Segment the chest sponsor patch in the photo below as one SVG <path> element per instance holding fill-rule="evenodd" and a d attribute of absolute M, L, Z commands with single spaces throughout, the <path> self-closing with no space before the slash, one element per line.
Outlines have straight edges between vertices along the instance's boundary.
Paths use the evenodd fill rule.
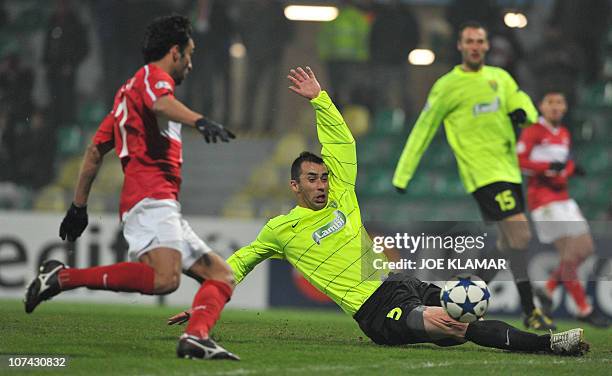
<path fill-rule="evenodd" d="M 312 237 L 314 241 L 318 244 L 320 244 L 321 240 L 337 232 L 343 228 L 346 224 L 346 216 L 339 209 L 334 211 L 335 218 L 330 222 L 322 226 L 313 232 Z"/>

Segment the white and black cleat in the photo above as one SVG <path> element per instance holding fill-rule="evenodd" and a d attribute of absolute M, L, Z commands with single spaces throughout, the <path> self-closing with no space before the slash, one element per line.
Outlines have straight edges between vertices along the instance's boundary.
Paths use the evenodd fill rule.
<path fill-rule="evenodd" d="M 588 352 L 590 348 L 589 344 L 584 339 L 584 332 L 582 328 L 578 328 L 554 334 L 551 331 L 550 346 L 551 350 L 554 354 L 580 356 Z"/>
<path fill-rule="evenodd" d="M 60 271 L 66 268 L 65 264 L 56 260 L 49 260 L 42 263 L 39 269 L 38 275 L 31 281 L 27 288 L 24 301 L 26 313 L 30 313 L 43 301 L 50 299 L 61 292 L 58 275 Z"/>
<path fill-rule="evenodd" d="M 198 359 L 211 359 L 215 360 L 219 359 L 236 360 L 241 360 L 238 356 L 228 351 L 214 342 L 212 339 L 203 339 L 190 335 L 184 334 L 179 340 L 177 348 L 177 355 L 179 358 Z"/>

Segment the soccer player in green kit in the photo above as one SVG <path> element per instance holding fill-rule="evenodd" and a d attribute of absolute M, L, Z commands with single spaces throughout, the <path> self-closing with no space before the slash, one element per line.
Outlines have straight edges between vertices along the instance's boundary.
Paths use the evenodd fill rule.
<path fill-rule="evenodd" d="M 392 275 L 383 282 L 383 271 L 372 267 L 374 260 L 381 255 L 374 252 L 371 241 L 363 225 L 355 190 L 357 167 L 355 140 L 341 115 L 325 91 L 321 89 L 312 70 L 308 67 L 290 70 L 291 90 L 309 100 L 316 112 L 317 132 L 322 148 L 321 157 L 309 152 L 302 152 L 291 166 L 290 188 L 296 196 L 297 206 L 288 213 L 269 220 L 252 243 L 236 251 L 227 261 L 233 270 L 236 283 L 240 283 L 255 266 L 269 258 L 285 259 L 299 271 L 303 276 L 356 320 L 363 332 L 377 344 L 396 345 L 428 342 L 443 346 L 457 345 L 469 341 L 485 346 L 508 350 L 575 355 L 582 355 L 589 347 L 583 340 L 583 330 L 579 328 L 556 334 L 538 335 L 521 331 L 501 321 L 483 320 L 467 324 L 452 319 L 440 305 L 440 288 L 403 273 Z M 182 323 L 189 319 L 189 312 L 184 312 L 169 319 L 168 324 Z"/>
<path fill-rule="evenodd" d="M 531 235 L 526 216 L 521 183 L 521 174 L 515 149 L 516 139 L 512 125 L 529 126 L 537 121 L 537 111 L 529 97 L 519 89 L 513 78 L 504 69 L 484 65 L 485 56 L 489 48 L 486 30 L 477 22 L 468 22 L 460 27 L 457 46 L 462 55 L 462 63 L 436 81 L 429 94 L 427 102 L 411 132 L 397 165 L 392 183 L 400 193 L 404 192 L 417 167 L 421 157 L 434 136 L 440 124 L 444 121 L 447 139 L 456 157 L 460 177 L 467 192 L 475 198 L 486 221 L 495 221 L 499 232 L 497 247 L 508 256 L 523 308 L 525 326 L 532 329 L 543 330 L 555 329 L 553 321 L 534 306 L 532 289 L 524 257 Z"/>

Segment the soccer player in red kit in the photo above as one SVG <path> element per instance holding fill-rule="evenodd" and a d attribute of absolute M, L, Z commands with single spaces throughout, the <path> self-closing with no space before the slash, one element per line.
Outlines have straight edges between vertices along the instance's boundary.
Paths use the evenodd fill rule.
<path fill-rule="evenodd" d="M 157 18 L 147 28 L 144 40 L 143 53 L 145 65 L 117 91 L 112 111 L 103 120 L 85 153 L 75 191 L 74 200 L 61 224 L 59 233 L 63 240 L 74 241 L 81 235 L 88 223 L 86 206 L 90 189 L 106 153 L 113 149 L 121 160 L 124 176 L 119 208 L 125 238 L 129 245 L 129 262 L 81 269 L 71 268 L 56 260 L 45 261 L 26 291 L 25 310 L 30 313 L 42 302 L 64 291 L 80 287 L 155 295 L 169 294 L 177 289 L 180 282 L 181 270 L 202 283 L 194 298 L 192 321 L 179 341 L 177 352 L 178 357 L 214 359 L 239 359 L 209 338 L 209 333 L 232 294 L 234 286 L 233 274 L 229 265 L 196 235 L 181 215 L 178 197 L 181 181 L 182 148 L 181 139 L 181 124 L 191 125 L 200 131 L 207 142 L 220 140 L 226 142 L 235 136 L 221 125 L 188 108 L 174 97 L 175 86 L 180 84 L 192 68 L 191 59 L 194 49 L 190 23 L 186 17 L 174 15 Z"/>
<path fill-rule="evenodd" d="M 578 308 L 578 319 L 599 327 L 607 327 L 609 323 L 605 316 L 597 310 L 588 302 L 584 288 L 578 279 L 577 269 L 584 260 L 593 254 L 593 243 L 588 224 L 575 201 L 568 194 L 568 178 L 580 171 L 570 157 L 571 137 L 567 128 L 562 125 L 562 120 L 567 110 L 566 100 L 562 92 L 550 91 L 543 96 L 539 105 L 541 116 L 536 124 L 522 131 L 517 149 L 521 169 L 528 177 L 528 204 L 539 241 L 546 244 L 553 243 L 560 255 L 560 264 L 547 281 L 542 299 L 545 306 L 550 309 L 552 293 L 561 283 L 574 300 Z"/>

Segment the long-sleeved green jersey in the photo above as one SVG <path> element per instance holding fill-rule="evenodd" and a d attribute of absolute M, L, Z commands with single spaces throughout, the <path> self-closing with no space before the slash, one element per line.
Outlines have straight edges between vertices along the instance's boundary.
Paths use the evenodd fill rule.
<path fill-rule="evenodd" d="M 515 149 L 516 139 L 508 113 L 521 108 L 527 113 L 527 125 L 532 124 L 537 120 L 537 111 L 529 97 L 519 89 L 513 78 L 503 69 L 484 65 L 478 72 L 467 72 L 457 65 L 454 69 L 437 80 L 428 96 L 427 102 L 411 132 L 398 163 L 393 179 L 393 185 L 405 189 L 414 174 L 419 162 L 440 124 L 444 122 L 447 139 L 456 157 L 460 176 L 466 191 L 470 193 L 483 186 L 500 181 L 521 183 L 521 175 Z"/>
<path fill-rule="evenodd" d="M 347 313 L 353 315 L 359 308 L 381 284 L 382 271 L 374 268 L 373 259 L 383 256 L 373 253 L 372 243 L 362 224 L 355 188 L 357 168 L 355 140 L 340 114 L 325 91 L 311 102 L 316 112 L 317 132 L 322 148 L 321 154 L 329 172 L 329 191 L 328 202 L 325 208 L 317 211 L 308 208 L 297 206 L 287 214 L 276 217 L 268 221 L 254 242 L 236 251 L 227 261 L 233 270 L 235 279 L 238 283 L 259 263 L 268 258 L 284 258 L 300 272 L 308 281 L 338 304 Z"/>

